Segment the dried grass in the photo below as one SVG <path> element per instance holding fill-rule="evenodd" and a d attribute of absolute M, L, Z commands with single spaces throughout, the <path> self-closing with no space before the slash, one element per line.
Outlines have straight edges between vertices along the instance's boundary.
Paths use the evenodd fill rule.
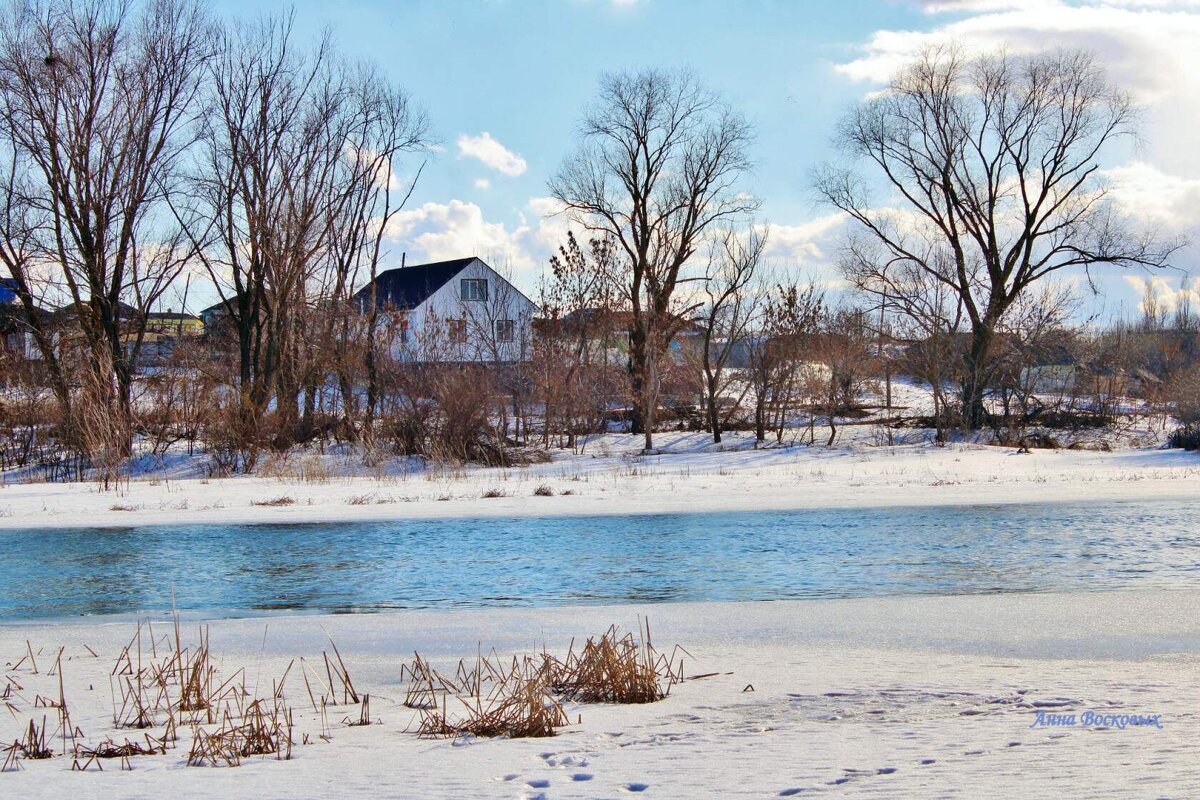
<path fill-rule="evenodd" d="M 6 772 L 20 769 L 20 759 L 39 760 L 52 758 L 54 754 L 47 742 L 47 719 L 44 715 L 40 727 L 32 718 L 23 736 L 4 749 L 6 757 L 0 771 Z"/>
<path fill-rule="evenodd" d="M 573 641 L 567 656 L 560 661 L 546 654 L 553 690 L 565 700 L 584 703 L 641 704 L 655 702 L 667 696 L 673 686 L 683 681 L 683 662 L 680 658 L 675 666 L 676 657 L 683 649 L 676 646 L 669 655 L 658 652 L 652 644 L 648 621 L 640 623 L 637 637 L 629 632 L 621 634 L 615 625 L 598 637 L 589 637 L 577 653 Z"/>
<path fill-rule="evenodd" d="M 456 679 L 449 679 L 434 671 L 418 653 L 407 670 L 412 679 L 404 705 L 420 710 L 417 735 L 428 738 L 486 737 L 533 738 L 555 736 L 558 729 L 570 723 L 558 700 L 552 696 L 547 676 L 541 662 L 530 657 L 516 658 L 507 666 L 496 656 L 478 656 L 473 667 L 460 660 Z"/>
<path fill-rule="evenodd" d="M 293 505 L 297 502 L 293 497 L 286 495 L 282 495 L 274 498 L 259 500 L 252 500 L 250 505 L 262 507 L 284 507 Z"/>

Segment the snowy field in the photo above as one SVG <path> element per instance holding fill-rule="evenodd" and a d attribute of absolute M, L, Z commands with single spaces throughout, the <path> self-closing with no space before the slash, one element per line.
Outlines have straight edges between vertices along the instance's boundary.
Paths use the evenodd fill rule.
<path fill-rule="evenodd" d="M 297 747 L 291 762 L 249 758 L 240 769 L 185 767 L 187 731 L 177 751 L 132 759 L 132 771 L 71 772 L 69 756 L 27 763 L 24 771 L 0 775 L 4 798 L 295 797 L 616 798 L 625 797 L 1020 797 L 1049 791 L 1069 797 L 1195 797 L 1200 790 L 1200 767 L 1195 758 L 1200 709 L 1196 678 L 1200 648 L 1200 591 L 1127 593 L 1049 594 L 439 612 L 228 620 L 211 623 L 211 646 L 223 678 L 243 668 L 250 691 L 267 692 L 295 657 L 319 660 L 327 632 L 336 640 L 358 689 L 370 693 L 375 726 L 349 727 L 343 720 L 358 716 L 353 706 L 330 710 L 328 742 L 293 672 L 287 699 L 296 707 Z M 568 706 L 572 724 L 548 739 L 451 741 L 418 739 L 411 731 L 417 714 L 404 707 L 400 667 L 415 649 L 444 664 L 493 646 L 503 653 L 564 649 L 570 640 L 620 622 L 635 627 L 638 613 L 649 615 L 659 648 L 678 642 L 687 648 L 686 675 L 720 674 L 682 683 L 662 702 L 639 706 Z M 21 711 L 0 717 L 0 739 L 11 741 L 37 695 L 58 698 L 59 678 L 45 673 L 62 646 L 63 682 L 73 721 L 92 742 L 110 733 L 119 740 L 136 732 L 113 730 L 109 683 L 114 661 L 136 628 L 126 620 L 0 627 L 0 659 L 13 664 L 32 647 L 41 673 L 32 675 L 27 662 L 10 674 L 24 688 L 9 698 Z M 1083 726 L 1086 713 L 1157 716 L 1161 727 Z M 1033 727 L 1039 711 L 1077 715 L 1075 726 Z M 159 619 L 155 634 L 166 635 L 170 627 Z"/>
<path fill-rule="evenodd" d="M 702 433 L 666 433 L 656 437 L 662 454 L 645 457 L 638 452 L 640 437 L 613 435 L 591 441 L 581 454 L 558 452 L 551 463 L 508 469 L 429 469 L 401 461 L 370 471 L 350 456 L 296 456 L 250 477 L 207 479 L 198 474 L 200 457 L 169 460 L 160 468 L 147 467 L 117 491 L 102 492 L 93 484 L 10 483 L 0 486 L 0 528 L 18 528 L 196 523 L 277 522 L 444 517 L 647 513 L 828 507 L 1072 501 L 1200 497 L 1200 457 L 1183 451 L 1149 448 L 1112 450 L 1037 450 L 1021 455 L 1014 448 L 959 444 L 942 447 L 920 444 L 889 447 L 861 444 L 832 448 L 796 446 L 754 450 L 751 436 L 733 434 L 718 448 Z"/>
<path fill-rule="evenodd" d="M 370 693 L 373 726 L 350 727 L 358 707 L 333 708 L 322 723 L 292 672 L 286 700 L 295 710 L 297 746 L 292 761 L 251 758 L 238 769 L 186 767 L 189 730 L 167 755 L 134 757 L 131 771 L 72 772 L 70 756 L 24 763 L 25 770 L 0 775 L 0 796 L 130 798 L 174 796 L 550 798 L 691 797 L 1017 797 L 1049 790 L 1067 796 L 1200 797 L 1200 766 L 1194 756 L 1200 729 L 1200 589 L 566 608 L 400 611 L 357 616 L 285 615 L 211 621 L 211 645 L 220 677 L 242 676 L 250 692 L 262 695 L 301 657 L 318 664 L 332 635 L 360 691 Z M 538 515 L 1109 500 L 1200 499 L 1200 458 L 1180 451 L 1154 449 L 1033 451 L 970 445 L 752 448 L 744 436 L 714 450 L 702 434 L 662 434 L 662 455 L 639 456 L 632 437 L 606 437 L 550 463 L 517 469 L 387 470 L 371 476 L 335 455 L 305 457 L 265 476 L 210 480 L 195 476 L 195 463 L 179 461 L 105 494 L 89 484 L 10 484 L 0 489 L 0 527 L 31 530 L 38 527 Z M 416 712 L 404 707 L 401 668 L 416 649 L 444 667 L 494 647 L 502 655 L 554 651 L 615 624 L 636 630 L 639 615 L 650 618 L 658 648 L 686 647 L 685 675 L 712 675 L 677 685 L 666 700 L 646 706 L 568 705 L 572 724 L 550 739 L 444 741 L 415 736 Z M 113 727 L 113 662 L 136 631 L 135 620 L 110 617 L 79 621 L 0 625 L 0 663 L 13 683 L 0 724 L 0 742 L 13 742 L 31 717 L 58 716 L 43 700 L 59 696 L 59 676 L 48 673 L 62 647 L 62 692 L 87 743 L 131 734 Z M 1082 725 L 1084 713 L 1156 716 L 1161 726 Z M 1035 726 L 1039 714 L 1076 714 L 1075 726 Z M 200 619 L 188 619 L 183 635 L 194 642 Z M 170 629 L 161 615 L 153 621 L 160 638 Z"/>

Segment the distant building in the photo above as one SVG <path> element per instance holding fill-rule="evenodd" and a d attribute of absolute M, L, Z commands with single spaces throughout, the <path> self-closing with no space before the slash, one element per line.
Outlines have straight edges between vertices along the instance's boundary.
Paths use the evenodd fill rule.
<path fill-rule="evenodd" d="M 165 312 L 151 312 L 147 314 L 146 323 L 146 333 L 167 336 L 195 336 L 204 332 L 204 323 L 200 316 L 169 309 Z"/>
<path fill-rule="evenodd" d="M 0 348 L 5 354 L 31 360 L 39 357 L 32 335 L 28 329 L 25 316 L 15 289 L 15 283 L 10 279 L 0 279 Z"/>
<path fill-rule="evenodd" d="M 425 362 L 513 363 L 530 359 L 531 324 L 538 306 L 480 258 L 463 258 L 447 261 L 402 267 L 384 272 L 353 296 L 357 306 L 363 314 L 371 308 L 372 299 L 381 313 L 380 328 L 391 331 L 392 355 L 399 360 Z"/>
<path fill-rule="evenodd" d="M 229 310 L 224 300 L 222 300 L 200 311 L 198 315 L 201 321 L 202 330 L 210 335 L 226 323 L 230 317 Z"/>

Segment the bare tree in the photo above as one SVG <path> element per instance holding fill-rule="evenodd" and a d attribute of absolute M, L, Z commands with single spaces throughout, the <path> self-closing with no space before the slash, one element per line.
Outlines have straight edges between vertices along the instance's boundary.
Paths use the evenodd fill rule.
<path fill-rule="evenodd" d="M 708 267 L 703 283 L 703 304 L 700 315 L 701 339 L 700 356 L 707 425 L 715 443 L 722 442 L 722 431 L 731 411 L 722 411 L 721 400 L 730 386 L 731 376 L 726 367 L 736 348 L 742 346 L 757 313 L 760 295 L 756 293 L 754 284 L 766 243 L 766 235 L 752 229 L 745 237 L 730 228 L 712 245 Z M 736 410 L 740 402 L 730 410 Z"/>
<path fill-rule="evenodd" d="M 309 48 L 294 42 L 291 16 L 229 27 L 223 31 L 211 69 L 201 147 L 189 201 L 176 209 L 217 289 L 237 339 L 241 423 L 248 446 L 244 468 L 251 468 L 256 448 L 266 443 L 280 448 L 303 436 L 331 371 L 342 381 L 342 411 L 352 411 L 355 401 L 349 361 L 332 365 L 319 354 L 339 351 L 336 340 L 351 336 L 350 299 L 361 273 L 376 274 L 388 223 L 411 193 L 416 177 L 404 181 L 394 174 L 401 155 L 422 148 L 427 127 L 424 115 L 412 107 L 406 94 L 368 66 L 352 68 L 335 54 L 326 35 Z M 368 311 L 366 360 L 368 421 L 377 403 L 375 310 Z"/>
<path fill-rule="evenodd" d="M 615 244 L 611 237 L 599 236 L 590 239 L 586 251 L 569 230 L 566 241 L 550 260 L 551 273 L 541 285 L 541 329 L 534 343 L 535 368 L 543 406 L 543 443 L 548 447 L 555 431 L 566 435 L 566 447 L 576 448 L 579 434 L 598 431 L 610 402 L 616 394 L 613 377 L 618 367 L 610 354 L 616 349 L 613 334 L 620 312 L 615 270 Z"/>
<path fill-rule="evenodd" d="M 183 156 L 192 141 L 194 109 L 203 67 L 210 54 L 209 23 L 193 0 L 153 0 L 137 7 L 121 0 L 12 0 L 0 15 L 0 126 L 6 150 L 9 195 L 4 234 L 17 234 L 1 249 L 63 409 L 70 411 L 70 399 L 61 357 L 36 316 L 33 299 L 55 293 L 71 305 L 66 339 L 80 342 L 91 372 L 81 379 L 90 400 L 106 404 L 87 413 L 106 418 L 103 425 L 89 427 L 117 438 L 104 446 L 106 464 L 114 452 L 129 453 L 131 388 L 137 356 L 145 331 L 145 315 L 177 275 L 187 254 L 161 207 L 177 188 Z"/>
<path fill-rule="evenodd" d="M 336 193 L 332 184 L 344 153 L 347 91 L 326 39 L 309 52 L 293 44 L 289 17 L 224 29 L 209 77 L 209 93 L 199 161 L 191 201 L 182 214 L 202 260 L 216 286 L 238 340 L 240 409 L 249 449 L 246 468 L 252 467 L 266 410 L 277 395 L 280 415 L 290 418 L 296 416 L 295 355 L 299 343 L 293 320 L 310 301 L 306 289 L 329 244 L 329 223 Z"/>
<path fill-rule="evenodd" d="M 392 222 L 411 197 L 423 169 L 423 162 L 408 179 L 397 174 L 404 158 L 429 146 L 429 118 L 413 104 L 406 91 L 391 84 L 373 65 L 360 66 L 352 85 L 352 121 L 348 134 L 344 199 L 331 208 L 329 266 L 322 276 L 318 292 L 330 306 L 322 339 L 330 344 L 340 388 L 347 435 L 353 440 L 358 435 L 353 420 L 358 398 L 352 376 L 361 367 L 365 380 L 365 410 L 362 428 L 369 435 L 379 400 L 379 307 L 375 297 L 367 298 L 367 306 L 353 304 L 355 286 L 364 281 L 373 288 L 385 252 L 383 244 Z"/>
<path fill-rule="evenodd" d="M 737 190 L 737 182 L 750 165 L 747 150 L 752 135 L 747 122 L 689 72 L 645 71 L 604 76 L 596 104 L 586 113 L 581 128 L 581 146 L 550 181 L 550 191 L 588 231 L 613 236 L 624 256 L 624 290 L 631 308 L 631 364 L 635 403 L 635 429 L 644 432 L 646 449 L 651 450 L 658 393 L 657 367 L 693 308 L 680 308 L 676 291 L 684 277 L 682 273 L 709 230 L 723 221 L 755 211 L 759 201 Z"/>
<path fill-rule="evenodd" d="M 823 368 L 818 371 L 810 371 L 809 381 L 814 411 L 820 411 L 826 418 L 830 431 L 826 446 L 832 446 L 837 439 L 837 418 L 856 410 L 863 390 L 871 375 L 875 352 L 871 342 L 873 337 L 868 324 L 868 315 L 858 308 L 832 309 L 821 316 L 819 338 L 813 354 Z"/>
<path fill-rule="evenodd" d="M 805 360 L 815 355 L 815 339 L 825 312 L 825 295 L 813 284 L 802 285 L 794 282 L 786 285 L 777 285 L 764 301 L 754 329 L 748 337 L 748 374 L 755 401 L 754 422 L 757 445 L 765 442 L 767 431 L 772 429 L 778 442 L 782 441 L 789 416 L 811 371 Z"/>
<path fill-rule="evenodd" d="M 1136 113 L 1126 94 L 1113 87 L 1090 55 L 1075 51 L 1017 57 L 1005 54 L 969 59 L 955 48 L 934 48 L 899 73 L 885 90 L 852 110 L 839 127 L 838 139 L 845 154 L 874 166 L 874 174 L 902 200 L 897 208 L 873 206 L 866 178 L 851 168 L 828 167 L 819 173 L 816 187 L 825 200 L 849 215 L 867 237 L 881 246 L 868 257 L 845 260 L 846 276 L 863 291 L 895 297 L 912 293 L 907 278 L 917 273 L 947 288 L 960 303 L 970 330 L 962 374 L 963 422 L 973 430 L 984 424 L 984 397 L 997 326 L 1016 300 L 1033 285 L 1060 270 L 1101 265 L 1163 267 L 1174 248 L 1130 232 L 1107 199 L 1099 173 L 1105 145 L 1133 133 Z"/>

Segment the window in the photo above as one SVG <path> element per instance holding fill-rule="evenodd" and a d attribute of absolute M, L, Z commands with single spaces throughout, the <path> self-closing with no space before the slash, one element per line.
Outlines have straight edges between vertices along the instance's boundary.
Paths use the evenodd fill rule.
<path fill-rule="evenodd" d="M 448 327 L 449 337 L 451 342 L 461 344 L 466 343 L 467 339 L 467 335 L 466 320 L 452 320 L 448 320 Z"/>
<path fill-rule="evenodd" d="M 400 323 L 400 340 L 402 344 L 407 344 L 409 341 L 409 320 L 403 319 Z"/>
<path fill-rule="evenodd" d="M 461 279 L 460 284 L 460 299 L 464 301 L 488 301 L 488 283 L 487 279 Z"/>
<path fill-rule="evenodd" d="M 498 342 L 512 342 L 514 339 L 514 320 L 502 319 L 495 322 L 495 328 L 496 338 Z"/>

